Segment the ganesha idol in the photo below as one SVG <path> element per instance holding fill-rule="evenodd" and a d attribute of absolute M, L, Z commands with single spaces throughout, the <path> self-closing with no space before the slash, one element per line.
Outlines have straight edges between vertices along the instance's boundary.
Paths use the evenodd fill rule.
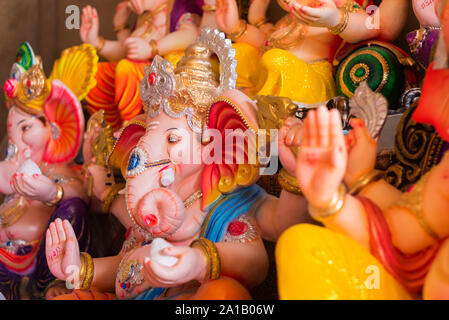
<path fill-rule="evenodd" d="M 54 66 L 51 76 L 47 79 L 43 71 L 40 57 L 35 55 L 30 45 L 25 42 L 19 48 L 16 62 L 4 87 L 9 111 L 7 121 L 8 149 L 6 159 L 0 163 L 0 192 L 5 195 L 5 200 L 0 206 L 0 292 L 8 299 L 31 299 L 51 296 L 55 290 L 60 290 L 56 280 L 47 267 L 44 233 L 49 223 L 59 218 L 70 221 L 80 245 L 87 250 L 89 245 L 89 237 L 86 222 L 86 202 L 87 198 L 77 172 L 72 170 L 71 163 L 81 145 L 84 127 L 84 118 L 80 102 L 95 83 L 94 74 L 98 58 L 92 46 L 86 45 L 65 50 Z"/>
<path fill-rule="evenodd" d="M 299 103 L 313 104 L 326 101 L 336 96 L 336 89 L 333 77 L 333 67 L 331 62 L 336 49 L 345 41 L 353 43 L 377 37 L 379 29 L 370 29 L 358 25 L 360 21 L 365 21 L 370 18 L 365 9 L 371 1 L 337 0 L 297 1 L 279 0 L 278 4 L 288 13 L 275 24 L 271 24 L 266 17 L 266 13 L 269 2 L 261 0 L 254 0 L 249 10 L 249 23 L 238 19 L 237 6 L 235 0 L 225 0 L 217 3 L 216 19 L 218 27 L 227 34 L 229 38 L 235 42 L 236 57 L 239 62 L 237 70 L 239 77 L 237 83 L 238 87 L 245 88 L 250 96 L 255 95 L 274 95 L 289 98 Z"/>
<path fill-rule="evenodd" d="M 182 56 L 184 51 L 198 36 L 201 19 L 203 0 L 127 0 L 118 4 L 114 20 L 114 28 L 117 38 L 116 40 L 106 40 L 99 35 L 99 18 L 96 9 L 89 6 L 83 9 L 82 22 L 80 33 L 83 43 L 89 43 L 95 47 L 100 55 L 109 61 L 100 63 L 96 77 L 97 84 L 86 98 L 89 113 L 93 114 L 99 110 L 104 110 L 107 122 L 116 130 L 120 129 L 121 125 L 142 113 L 142 103 L 139 97 L 139 84 L 143 77 L 145 67 L 150 64 L 153 57 L 159 54 L 175 64 Z M 133 26 L 129 24 L 133 13 L 137 15 L 137 21 Z"/>
<path fill-rule="evenodd" d="M 79 268 L 78 284 L 81 289 L 57 299 L 109 299 L 113 290 L 118 299 L 250 299 L 247 289 L 262 282 L 267 274 L 268 258 L 261 237 L 265 225 L 281 231 L 284 227 L 278 216 L 297 218 L 299 208 L 305 207 L 302 196 L 284 190 L 280 199 L 268 195 L 256 184 L 261 168 L 259 161 L 250 161 L 255 144 L 251 137 L 259 131 L 255 103 L 245 95 L 234 89 L 236 76 L 234 54 L 231 44 L 219 31 L 204 27 L 198 40 L 186 50 L 186 54 L 175 69 L 169 61 L 156 56 L 141 83 L 141 96 L 147 112 L 146 121 L 136 120 L 124 128 L 110 156 L 109 163 L 122 169 L 126 177 L 126 186 L 123 190 L 127 217 L 132 226 L 128 230 L 122 250 L 118 256 L 92 260 L 78 249 L 73 232 L 68 224 L 51 224 L 47 236 L 47 256 L 52 273 L 61 280 L 68 280 L 67 266 L 74 265 Z M 278 149 L 285 168 L 290 168 L 295 162 L 293 152 L 285 144 Z M 210 58 L 212 52 L 218 56 L 221 66 L 220 82 L 213 74 Z M 237 139 L 232 139 L 232 149 L 224 148 L 228 131 L 246 134 L 238 145 Z M 296 122 L 292 119 L 293 124 L 285 125 L 283 131 L 294 130 Z M 65 253 L 56 259 L 51 258 L 56 251 Z M 242 151 L 242 159 L 238 160 L 238 150 Z"/>
<path fill-rule="evenodd" d="M 341 183 L 348 162 L 346 149 L 338 113 L 329 112 L 323 107 L 309 114 L 303 127 L 314 129 L 304 133 L 305 138 L 297 159 L 297 179 L 309 203 L 309 211 L 313 217 L 322 222 L 326 228 L 307 225 L 298 225 L 286 231 L 280 238 L 276 252 L 279 275 L 280 298 L 337 299 L 449 299 L 449 190 L 448 186 L 449 172 L 449 117 L 448 98 L 449 78 L 448 59 L 449 53 L 448 20 L 449 6 L 447 0 L 440 1 L 442 32 L 438 47 L 443 49 L 429 67 L 423 85 L 422 95 L 412 117 L 415 121 L 433 125 L 445 143 L 438 163 L 422 176 L 418 182 L 405 192 L 398 191 L 384 180 L 382 172 L 373 170 L 360 177 L 349 190 Z M 364 137 L 362 128 L 354 128 L 359 131 L 355 135 L 362 148 L 370 141 Z M 368 159 L 374 155 L 365 154 Z"/>

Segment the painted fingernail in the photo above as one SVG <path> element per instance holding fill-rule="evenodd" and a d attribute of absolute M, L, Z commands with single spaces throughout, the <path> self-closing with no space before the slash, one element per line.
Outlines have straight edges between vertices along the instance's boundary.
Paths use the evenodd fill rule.
<path fill-rule="evenodd" d="M 24 173 L 21 173 L 20 176 L 23 177 L 24 175 Z"/>

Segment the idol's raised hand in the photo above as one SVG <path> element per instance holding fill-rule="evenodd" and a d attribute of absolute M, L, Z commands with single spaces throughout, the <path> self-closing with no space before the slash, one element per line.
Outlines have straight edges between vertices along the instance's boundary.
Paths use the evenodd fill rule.
<path fill-rule="evenodd" d="M 237 31 L 239 27 L 239 14 L 237 4 L 235 0 L 217 0 L 216 5 L 216 10 L 215 17 L 218 28 L 223 32 L 227 34 L 231 34 Z"/>
<path fill-rule="evenodd" d="M 117 28 L 121 27 L 126 25 L 130 16 L 132 12 L 130 6 L 128 5 L 128 1 L 122 1 L 117 5 L 115 14 L 113 20 L 114 27 Z"/>
<path fill-rule="evenodd" d="M 315 110 L 310 111 L 304 121 L 303 136 L 303 141 L 297 158 L 296 177 L 303 193 L 313 207 L 325 207 L 331 202 L 333 197 L 336 193 L 343 179 L 346 170 L 347 162 L 347 152 L 342 127 L 340 113 L 335 109 L 328 111 L 324 105 Z"/>
<path fill-rule="evenodd" d="M 80 35 L 81 39 L 84 43 L 88 43 L 96 47 L 98 46 L 99 42 L 99 19 L 98 14 L 96 9 L 91 7 L 92 6 L 88 6 L 84 8 L 82 13 L 81 22 Z"/>
<path fill-rule="evenodd" d="M 335 27 L 340 21 L 341 15 L 334 1 L 335 0 L 315 0 L 315 6 L 308 6 L 300 3 L 303 1 L 292 0 L 288 5 L 292 14 L 302 23 L 314 27 L 322 27 L 326 28 Z"/>
<path fill-rule="evenodd" d="M 72 226 L 68 220 L 57 219 L 51 223 L 46 233 L 46 254 L 48 266 L 51 273 L 57 278 L 64 281 L 68 280 L 70 276 L 75 282 L 78 281 L 79 270 L 81 265 L 80 260 L 80 252 L 77 238 Z"/>

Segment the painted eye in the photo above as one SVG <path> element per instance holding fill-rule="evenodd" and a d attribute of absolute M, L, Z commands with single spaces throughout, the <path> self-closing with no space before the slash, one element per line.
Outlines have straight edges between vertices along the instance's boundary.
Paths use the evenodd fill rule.
<path fill-rule="evenodd" d="M 25 132 L 29 130 L 29 128 L 30 130 L 32 126 L 30 125 L 25 125 L 23 126 L 22 127 L 22 131 Z"/>
<path fill-rule="evenodd" d="M 138 147 L 136 147 L 132 152 L 129 159 L 128 163 L 127 172 L 127 177 L 134 176 L 140 173 L 145 169 L 144 165 L 146 161 L 146 154 L 144 150 Z"/>
<path fill-rule="evenodd" d="M 170 134 L 168 137 L 168 142 L 171 143 L 175 143 L 180 141 L 181 139 L 181 137 L 179 136 L 174 134 Z"/>

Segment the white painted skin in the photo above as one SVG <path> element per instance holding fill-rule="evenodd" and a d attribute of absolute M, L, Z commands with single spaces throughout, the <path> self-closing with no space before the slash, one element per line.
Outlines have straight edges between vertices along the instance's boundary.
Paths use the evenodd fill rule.
<path fill-rule="evenodd" d="M 145 263 L 147 263 L 149 259 L 150 260 L 155 261 L 162 265 L 169 267 L 170 267 L 176 264 L 178 260 L 178 258 L 171 256 L 163 255 L 161 254 L 162 250 L 166 248 L 173 247 L 173 245 L 161 238 L 157 238 L 152 241 L 152 242 L 149 249 L 150 250 L 149 257 L 150 258 L 145 258 Z"/>
<path fill-rule="evenodd" d="M 23 173 L 24 175 L 31 176 L 35 174 L 41 175 L 43 173 L 42 172 L 39 167 L 34 161 L 30 159 L 26 159 L 22 164 L 17 170 L 18 175 L 19 174 Z"/>

